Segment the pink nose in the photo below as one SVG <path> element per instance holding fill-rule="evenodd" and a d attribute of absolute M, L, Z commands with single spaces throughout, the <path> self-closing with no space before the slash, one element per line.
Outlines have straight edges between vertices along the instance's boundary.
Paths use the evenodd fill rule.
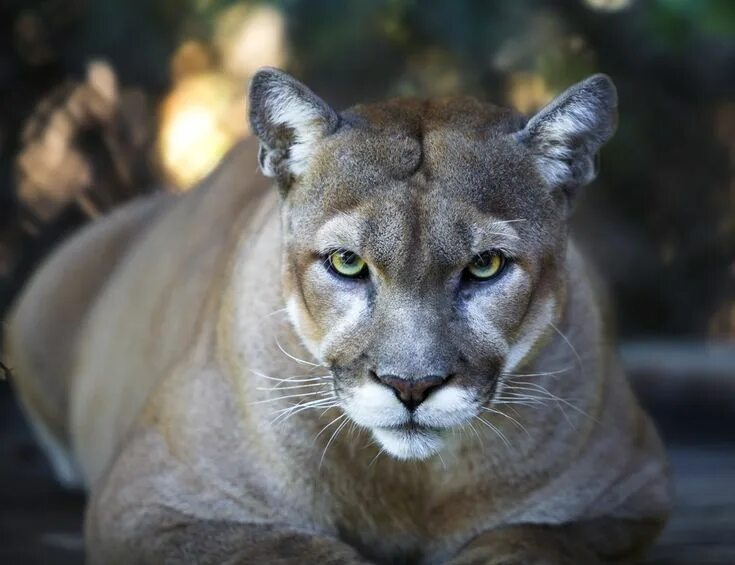
<path fill-rule="evenodd" d="M 395 394 L 399 399 L 409 410 L 413 410 L 427 398 L 430 393 L 444 384 L 447 379 L 446 376 L 433 375 L 427 376 L 417 379 L 402 378 L 394 375 L 376 375 L 379 381 L 393 389 Z"/>

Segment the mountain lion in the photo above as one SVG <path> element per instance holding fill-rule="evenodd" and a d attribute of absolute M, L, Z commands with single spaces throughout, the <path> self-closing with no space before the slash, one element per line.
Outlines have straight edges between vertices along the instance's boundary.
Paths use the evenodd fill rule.
<path fill-rule="evenodd" d="M 91 490 L 84 532 L 90 563 L 315 563 L 586 564 L 633 561 L 663 526 L 670 502 L 662 444 L 620 370 L 584 263 L 568 236 L 567 221 L 579 192 L 596 174 L 595 155 L 616 128 L 616 91 L 609 78 L 598 74 L 572 87 L 529 120 L 514 111 L 466 98 L 392 100 L 337 112 L 288 74 L 267 67 L 256 74 L 250 87 L 250 120 L 259 142 L 243 141 L 197 189 L 181 196 L 161 194 L 132 203 L 86 228 L 61 247 L 35 275 L 10 315 L 5 344 L 20 399 L 61 480 Z"/>

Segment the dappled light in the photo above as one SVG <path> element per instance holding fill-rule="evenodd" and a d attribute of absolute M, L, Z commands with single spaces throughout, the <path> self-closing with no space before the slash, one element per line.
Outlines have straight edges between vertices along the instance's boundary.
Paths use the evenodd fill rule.
<path fill-rule="evenodd" d="M 61 376 L 82 370 L 81 352 L 96 343 L 90 363 L 111 364 L 87 374 L 111 379 L 114 395 L 89 388 L 89 413 L 116 416 L 106 405 L 141 394 L 152 373 L 172 366 L 185 381 L 190 361 L 215 342 L 218 354 L 195 368 L 197 380 L 184 405 L 167 406 L 165 416 L 190 422 L 201 416 L 210 439 L 197 447 L 174 426 L 163 434 L 178 458 L 192 457 L 185 497 L 216 486 L 228 509 L 245 484 L 239 470 L 283 471 L 270 460 L 239 456 L 244 436 L 219 420 L 231 407 L 270 417 L 254 426 L 269 439 L 294 425 L 278 449 L 252 436 L 274 462 L 305 428 L 298 418 L 321 413 L 308 445 L 299 447 L 294 474 L 311 485 L 327 477 L 335 458 L 367 462 L 357 475 L 328 486 L 342 490 L 337 508 L 355 488 L 389 476 L 401 505 L 370 489 L 356 510 L 368 538 L 387 523 L 410 530 L 403 562 L 421 562 L 428 522 L 438 527 L 476 517 L 466 507 L 451 510 L 454 498 L 477 502 L 475 487 L 449 488 L 458 477 L 485 474 L 467 454 L 490 445 L 494 468 L 517 473 L 490 496 L 494 504 L 530 476 L 545 480 L 579 464 L 576 454 L 524 475 L 534 460 L 581 437 L 620 433 L 589 458 L 601 485 L 603 471 L 625 462 L 616 449 L 623 443 L 649 455 L 656 438 L 637 402 L 651 416 L 669 454 L 676 500 L 673 517 L 645 565 L 735 564 L 735 234 L 735 0 L 658 0 L 478 1 L 352 0 L 36 0 L 0 3 L 0 336 L 18 325 L 24 333 L 11 347 L 38 349 L 8 360 L 9 337 L 0 347 L 0 563 L 83 563 L 83 496 L 59 488 L 25 418 L 16 398 L 37 402 L 38 416 L 53 419 L 64 442 L 83 424 L 49 409 L 79 405 Z M 395 239 L 410 243 L 411 260 L 397 272 L 421 289 L 418 300 L 407 291 L 384 311 L 378 305 L 400 251 L 344 249 L 343 238 L 324 228 L 309 232 L 322 208 L 336 234 L 366 210 L 384 210 L 364 223 L 389 250 Z M 345 343 L 355 350 L 385 341 L 384 358 L 408 364 L 448 347 L 455 331 L 465 349 L 477 335 L 486 341 L 456 357 L 481 368 L 426 371 L 413 380 L 378 369 L 373 352 L 352 355 L 357 360 L 331 366 Z M 457 387 L 464 376 L 484 378 L 492 371 L 502 376 L 489 389 L 501 407 Z M 243 387 L 212 410 L 199 404 L 240 379 L 256 384 L 254 412 Z M 540 496 L 534 520 L 573 503 L 554 486 Z M 618 373 L 610 386 L 592 387 L 590 379 L 609 366 L 628 375 L 634 396 Z M 51 386 L 20 389 L 27 369 L 48 371 Z M 205 458 L 219 449 L 232 475 L 204 482 L 216 465 Z M 159 363 L 184 333 L 210 336 Z M 424 523 L 403 514 L 412 495 L 432 517 Z M 489 248 L 452 254 L 450 240 L 485 241 Z M 456 267 L 419 266 L 433 256 L 424 240 L 438 242 L 441 258 Z M 19 297 L 33 289 L 25 323 L 13 325 Z M 258 75 L 253 134 L 248 98 L 251 80 L 262 67 L 275 67 Z M 302 255 L 286 255 L 280 244 L 302 246 L 315 270 L 302 273 Z M 535 429 L 525 418 L 526 411 L 551 408 L 550 417 Z M 146 405 L 140 416 L 163 429 L 168 421 Z M 637 475 L 632 483 L 610 482 L 632 496 L 647 479 Z M 387 312 L 373 333 L 359 325 L 361 318 Z M 342 373 L 346 389 L 367 374 L 365 386 L 348 394 L 336 389 Z M 329 523 L 352 543 L 358 537 L 338 518 Z M 622 418 L 604 413 L 605 402 L 631 409 Z M 219 344 L 238 331 L 249 336 L 236 346 Z M 590 388 L 594 400 L 572 389 L 575 377 Z M 343 110 L 391 100 L 381 111 Z M 236 365 L 250 354 L 272 366 Z M 159 239 L 158 231 L 170 216 L 172 237 Z M 440 270 L 455 269 L 448 282 L 432 283 Z M 77 234 L 92 234 L 78 247 L 64 247 Z M 115 297 L 114 316 L 95 317 Z M 583 84 L 559 105 L 553 101 L 575 84 Z M 502 459 L 515 449 L 523 456 L 514 466 Z M 222 363 L 238 377 L 214 378 Z M 540 433 L 543 447 L 528 448 L 528 437 Z M 165 539 L 184 530 L 169 519 Z M 606 424 L 578 436 L 576 425 Z M 246 286 L 223 286 L 245 272 Z M 244 506 L 268 507 L 265 494 Z M 422 118 L 419 109 L 440 108 L 438 115 Z M 349 374 L 349 363 L 375 364 Z M 438 396 L 446 410 L 428 411 Z M 178 494 L 158 507 L 179 505 Z M 461 202 L 461 214 L 442 199 Z M 491 218 L 493 230 L 476 234 Z M 206 529 L 191 539 L 211 539 Z M 256 245 L 274 246 L 256 256 Z M 458 425 L 476 407 L 479 415 Z M 382 189 L 386 196 L 363 205 Z"/>

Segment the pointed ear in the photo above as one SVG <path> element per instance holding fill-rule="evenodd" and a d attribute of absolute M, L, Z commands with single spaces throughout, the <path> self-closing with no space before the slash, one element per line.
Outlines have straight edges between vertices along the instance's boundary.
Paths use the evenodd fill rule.
<path fill-rule="evenodd" d="M 581 187 L 592 181 L 597 175 L 596 156 L 601 147 L 613 134 L 617 125 L 617 95 L 615 87 L 609 77 L 598 73 L 569 88 L 529 120 L 524 129 L 516 134 L 517 139 L 532 151 L 537 169 L 550 188 L 563 190 L 571 202 Z"/>
<path fill-rule="evenodd" d="M 259 70 L 251 80 L 249 93 L 250 123 L 253 131 L 261 141 L 259 160 L 262 172 L 267 176 L 277 178 L 280 184 L 287 184 L 292 178 L 297 177 L 304 172 L 312 155 L 315 145 L 318 141 L 336 130 L 339 124 L 339 115 L 307 87 L 289 75 L 279 70 L 267 67 Z"/>

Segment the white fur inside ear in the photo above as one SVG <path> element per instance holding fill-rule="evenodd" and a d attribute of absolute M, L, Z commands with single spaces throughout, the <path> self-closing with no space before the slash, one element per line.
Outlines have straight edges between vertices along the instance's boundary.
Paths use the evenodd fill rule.
<path fill-rule="evenodd" d="M 595 75 L 571 87 L 531 118 L 525 128 L 516 137 L 532 151 L 536 168 L 543 179 L 550 187 L 561 186 L 570 189 L 589 183 L 596 176 L 595 156 L 601 147 L 614 133 L 617 120 L 617 96 L 614 85 L 607 76 Z"/>
<path fill-rule="evenodd" d="M 573 148 L 576 139 L 582 138 L 595 127 L 595 116 L 593 110 L 579 103 L 568 108 L 566 112 L 558 114 L 539 124 L 537 134 L 542 140 L 543 153 L 537 156 L 536 161 L 537 169 L 549 186 L 555 186 L 563 183 L 573 175 L 570 164 L 575 156 Z M 590 167 L 590 174 L 581 180 L 585 183 L 593 180 L 588 176 L 594 176 Z"/>
<path fill-rule="evenodd" d="M 291 173 L 298 176 L 305 171 L 315 143 L 323 133 L 319 123 L 321 118 L 318 110 L 301 98 L 294 92 L 287 90 L 282 90 L 271 94 L 267 105 L 267 109 L 271 123 L 292 130 L 294 136 L 294 140 L 289 149 L 288 166 Z M 263 173 L 268 176 L 276 176 L 271 154 L 264 157 L 263 164 Z"/>
<path fill-rule="evenodd" d="M 571 171 L 569 166 L 562 161 L 544 156 L 538 156 L 536 159 L 536 169 L 543 179 L 546 184 L 550 187 L 561 185 L 571 176 Z"/>

